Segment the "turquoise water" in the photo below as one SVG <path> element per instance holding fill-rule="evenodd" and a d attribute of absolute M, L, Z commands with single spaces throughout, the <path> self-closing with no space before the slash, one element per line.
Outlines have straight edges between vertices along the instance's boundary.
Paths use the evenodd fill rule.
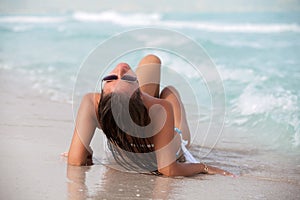
<path fill-rule="evenodd" d="M 18 71 L 29 77 L 34 83 L 33 87 L 39 92 L 48 95 L 52 100 L 71 102 L 73 89 L 79 67 L 90 51 L 100 43 L 117 33 L 136 28 L 149 27 L 166 28 L 178 31 L 186 35 L 201 44 L 215 63 L 224 83 L 226 98 L 226 116 L 225 127 L 236 127 L 244 134 L 259 141 L 264 148 L 280 150 L 299 153 L 300 143 L 300 92 L 299 88 L 300 72 L 300 13 L 243 13 L 236 14 L 188 13 L 154 13 L 150 14 L 134 13 L 120 13 L 112 11 L 97 13 L 90 13 L 78 12 L 62 14 L 32 15 L 0 15 L 0 68 L 13 71 Z"/>

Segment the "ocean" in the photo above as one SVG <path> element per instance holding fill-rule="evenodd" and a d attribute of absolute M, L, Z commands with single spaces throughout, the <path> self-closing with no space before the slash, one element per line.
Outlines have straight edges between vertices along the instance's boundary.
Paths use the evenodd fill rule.
<path fill-rule="evenodd" d="M 298 157 L 300 153 L 300 92 L 299 88 L 300 72 L 300 13 L 294 13 L 147 13 L 124 13 L 113 11 L 104 11 L 99 13 L 73 12 L 61 14 L 17 15 L 0 15 L 0 69 L 20 73 L 29 78 L 33 83 L 33 87 L 37 92 L 47 96 L 54 101 L 72 103 L 74 90 L 82 94 L 89 91 L 84 88 L 75 88 L 79 69 L 92 50 L 105 41 L 115 35 L 139 28 L 149 27 L 166 29 L 175 31 L 198 43 L 205 51 L 214 64 L 222 80 L 225 97 L 225 112 L 223 128 L 227 131 L 215 140 L 221 148 L 232 148 L 236 151 L 247 151 L 246 155 L 254 152 L 271 152 L 289 156 L 293 159 Z M 192 71 L 185 71 L 168 53 L 157 50 L 150 49 L 132 54 L 122 61 L 135 65 L 142 54 L 154 52 L 162 57 L 162 61 L 184 75 L 193 88 L 201 87 L 204 93 L 196 93 L 201 105 L 201 114 L 190 113 L 194 105 L 190 105 L 187 111 L 190 118 L 196 119 L 200 118 L 200 122 L 205 123 L 209 120 L 207 116 L 211 110 L 206 107 L 210 102 L 210 94 L 205 91 L 205 85 L 199 86 L 192 80 L 198 80 Z M 293 164 L 299 168 L 300 163 L 294 160 Z M 216 159 L 222 157 L 222 153 L 216 153 Z M 148 39 L 144 41 L 145 47 L 150 44 Z M 154 42 L 162 42 L 157 38 L 152 38 Z M 200 144 L 195 140 L 196 146 Z M 87 81 L 90 75 L 86 75 Z M 179 80 L 173 80 L 174 84 Z"/>

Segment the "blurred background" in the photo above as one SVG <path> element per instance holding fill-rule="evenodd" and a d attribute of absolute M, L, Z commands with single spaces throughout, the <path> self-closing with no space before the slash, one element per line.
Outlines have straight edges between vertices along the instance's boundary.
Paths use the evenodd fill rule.
<path fill-rule="evenodd" d="M 240 0 L 188 0 L 184 1 L 165 0 L 161 1 L 157 0 L 148 1 L 132 0 L 131 1 L 125 0 L 124 1 L 120 0 L 85 0 L 87 1 L 75 0 L 71 1 L 67 0 L 49 0 L 45 1 L 39 0 L 2 0 L 0 5 L 1 5 L 0 11 L 3 13 L 15 13 L 19 14 L 40 13 L 58 13 L 75 11 L 82 10 L 80 11 L 96 12 L 111 9 L 116 11 L 129 12 L 134 12 L 138 11 L 143 12 L 281 12 L 300 11 L 300 4 L 299 0 Z"/>

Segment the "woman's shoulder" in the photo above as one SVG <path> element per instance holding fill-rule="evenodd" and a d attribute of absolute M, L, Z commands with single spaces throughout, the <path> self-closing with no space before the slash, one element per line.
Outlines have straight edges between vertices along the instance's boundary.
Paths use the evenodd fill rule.
<path fill-rule="evenodd" d="M 153 106 L 154 106 L 158 109 L 159 108 L 163 108 L 164 111 L 167 111 L 172 112 L 172 106 L 170 102 L 164 99 L 162 99 L 154 97 L 147 95 L 149 96 L 145 96 L 147 97 L 143 99 L 145 100 L 143 100 L 147 108 L 149 109 Z"/>
<path fill-rule="evenodd" d="M 83 96 L 82 101 L 89 103 L 91 103 L 97 108 L 100 101 L 101 95 L 101 93 L 87 93 Z"/>

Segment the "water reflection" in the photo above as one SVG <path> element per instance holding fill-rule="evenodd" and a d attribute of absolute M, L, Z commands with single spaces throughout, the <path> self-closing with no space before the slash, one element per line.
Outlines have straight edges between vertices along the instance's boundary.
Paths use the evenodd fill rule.
<path fill-rule="evenodd" d="M 67 175 L 68 181 L 67 185 L 68 193 L 68 199 L 78 200 L 85 199 L 89 195 L 87 194 L 88 190 L 86 183 L 85 185 L 86 177 L 86 172 L 90 169 L 89 165 L 88 167 L 81 167 L 67 165 Z"/>
<path fill-rule="evenodd" d="M 68 191 L 68 199 L 72 199 L 79 200 L 88 198 L 105 199 L 169 199 L 173 189 L 172 185 L 176 179 L 169 178 L 151 175 L 121 172 L 101 165 L 96 165 L 92 166 L 84 166 L 80 167 L 74 166 L 67 166 L 67 175 L 68 181 L 67 185 Z"/>

